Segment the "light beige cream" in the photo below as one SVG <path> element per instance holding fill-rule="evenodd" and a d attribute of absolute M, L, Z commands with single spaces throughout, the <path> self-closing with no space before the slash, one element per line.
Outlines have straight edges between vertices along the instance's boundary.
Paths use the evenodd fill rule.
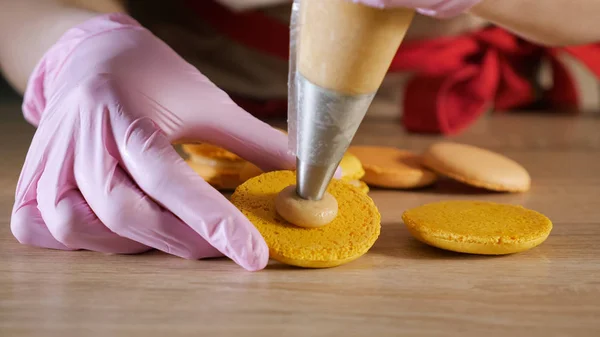
<path fill-rule="evenodd" d="M 275 207 L 278 214 L 289 222 L 297 226 L 307 228 L 316 228 L 324 226 L 330 223 L 336 218 L 338 211 L 338 204 L 336 199 L 327 191 L 321 200 L 307 200 L 300 197 L 296 192 L 296 186 L 292 185 L 283 189 L 275 198 Z"/>

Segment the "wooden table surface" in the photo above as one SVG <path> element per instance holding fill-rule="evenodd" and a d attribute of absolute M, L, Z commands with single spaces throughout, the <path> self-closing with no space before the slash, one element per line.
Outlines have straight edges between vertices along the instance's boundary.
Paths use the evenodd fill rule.
<path fill-rule="evenodd" d="M 531 172 L 533 183 L 531 191 L 523 194 L 492 194 L 448 182 L 420 191 L 373 191 L 371 195 L 382 212 L 382 235 L 369 254 L 353 263 L 329 270 L 300 270 L 273 263 L 266 270 L 254 273 L 244 271 L 228 260 L 188 261 L 156 252 L 133 256 L 111 256 L 90 252 L 61 252 L 22 246 L 13 239 L 9 229 L 10 213 L 16 181 L 33 130 L 20 119 L 17 105 L 0 106 L 1 169 L 0 188 L 0 336 L 365 336 L 372 333 L 377 336 L 600 336 L 600 119 L 552 116 L 506 115 L 483 119 L 467 132 L 452 139 L 497 150 L 522 163 Z M 408 208 L 437 200 L 466 198 L 520 204 L 546 214 L 556 225 L 548 240 L 538 248 L 516 255 L 500 257 L 484 257 L 455 254 L 427 247 L 412 239 L 402 224 L 401 213 Z M 404 134 L 398 124 L 369 120 L 359 130 L 355 143 L 393 145 L 418 151 L 439 138 Z"/>

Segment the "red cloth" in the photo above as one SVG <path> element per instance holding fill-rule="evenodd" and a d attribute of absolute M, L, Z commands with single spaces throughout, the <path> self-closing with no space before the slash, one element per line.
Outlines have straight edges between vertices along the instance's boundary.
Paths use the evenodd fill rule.
<path fill-rule="evenodd" d="M 451 134 L 459 132 L 467 127 L 489 108 L 502 111 L 531 105 L 539 99 L 535 96 L 534 79 L 537 66 L 546 58 L 552 67 L 553 86 L 541 93 L 541 99 L 555 109 L 565 109 L 577 111 L 578 95 L 573 79 L 558 57 L 558 53 L 565 52 L 582 61 L 596 76 L 600 77 L 600 44 L 565 48 L 546 48 L 527 42 L 500 28 L 492 27 L 463 36 L 404 43 L 398 52 L 390 68 L 390 72 L 403 71 L 417 72 L 407 85 L 404 106 L 403 124 L 410 131 Z"/>
<path fill-rule="evenodd" d="M 573 79 L 557 56 L 565 51 L 585 65 L 600 79 L 600 43 L 574 47 L 558 48 L 546 48 L 527 42 L 501 28 L 491 27 L 457 37 L 446 37 L 420 41 L 407 41 L 402 44 L 390 67 L 390 72 L 411 72 L 415 74 L 406 87 L 402 123 L 407 130 L 415 132 L 453 134 L 462 131 L 489 109 L 500 111 L 526 107 L 542 99 L 548 109 L 565 109 L 573 112 L 577 110 L 578 94 Z M 217 30 L 229 38 L 246 46 L 280 58 L 288 59 L 289 27 L 257 11 L 251 11 L 237 14 L 211 1 L 189 1 L 188 5 Z M 260 102 L 231 95 L 234 100 L 251 113 L 262 116 L 284 114 L 288 104 L 282 100 Z M 537 97 L 534 86 L 536 70 L 543 60 L 548 60 L 552 68 L 553 86 L 541 92 L 541 97 Z"/>

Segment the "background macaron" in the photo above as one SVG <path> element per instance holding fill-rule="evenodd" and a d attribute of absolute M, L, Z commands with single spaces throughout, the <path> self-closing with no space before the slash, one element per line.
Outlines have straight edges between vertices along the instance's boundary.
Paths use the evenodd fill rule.
<path fill-rule="evenodd" d="M 423 166 L 421 162 L 421 156 L 412 152 L 393 147 L 383 146 L 351 146 L 347 151 L 358 158 L 362 164 L 365 174 L 362 180 L 371 186 L 386 188 L 395 188 L 402 189 L 419 188 L 433 184 L 437 179 L 437 175 L 433 172 Z"/>
<path fill-rule="evenodd" d="M 456 252 L 487 255 L 497 255 L 517 253 L 536 247 L 545 241 L 553 228 L 551 220 L 540 213 L 518 205 L 504 204 L 482 201 L 459 200 L 430 203 L 404 211 L 402 218 L 410 233 L 417 239 L 422 242 L 435 247 Z"/>
<path fill-rule="evenodd" d="M 497 153 L 470 145 L 450 142 L 439 142 L 430 146 L 423 154 L 422 164 L 439 174 L 473 186 L 490 190 L 505 192 L 523 192 L 530 189 L 531 179 L 529 174 L 524 167 L 512 159 Z"/>

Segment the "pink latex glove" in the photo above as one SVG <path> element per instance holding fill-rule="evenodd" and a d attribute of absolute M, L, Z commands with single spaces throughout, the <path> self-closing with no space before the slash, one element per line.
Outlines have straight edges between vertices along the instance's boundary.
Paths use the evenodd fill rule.
<path fill-rule="evenodd" d="M 352 1 L 375 7 L 382 8 L 402 7 L 411 8 L 415 8 L 420 13 L 424 15 L 440 18 L 450 18 L 465 12 L 483 0 L 350 0 Z"/>
<path fill-rule="evenodd" d="M 26 119 L 38 127 L 29 150 L 18 184 L 11 222 L 12 233 L 21 243 L 54 249 L 71 250 L 83 249 L 108 253 L 138 253 L 154 248 L 187 259 L 227 256 L 247 270 L 260 270 L 268 263 L 268 249 L 260 233 L 228 200 L 197 175 L 179 156 L 170 144 L 178 140 L 208 141 L 226 148 L 266 170 L 294 168 L 294 157 L 288 154 L 286 135 L 253 117 L 233 103 L 227 95 L 161 41 L 125 14 L 112 14 L 94 18 L 68 31 L 45 55 L 30 78 L 23 106 Z"/>

